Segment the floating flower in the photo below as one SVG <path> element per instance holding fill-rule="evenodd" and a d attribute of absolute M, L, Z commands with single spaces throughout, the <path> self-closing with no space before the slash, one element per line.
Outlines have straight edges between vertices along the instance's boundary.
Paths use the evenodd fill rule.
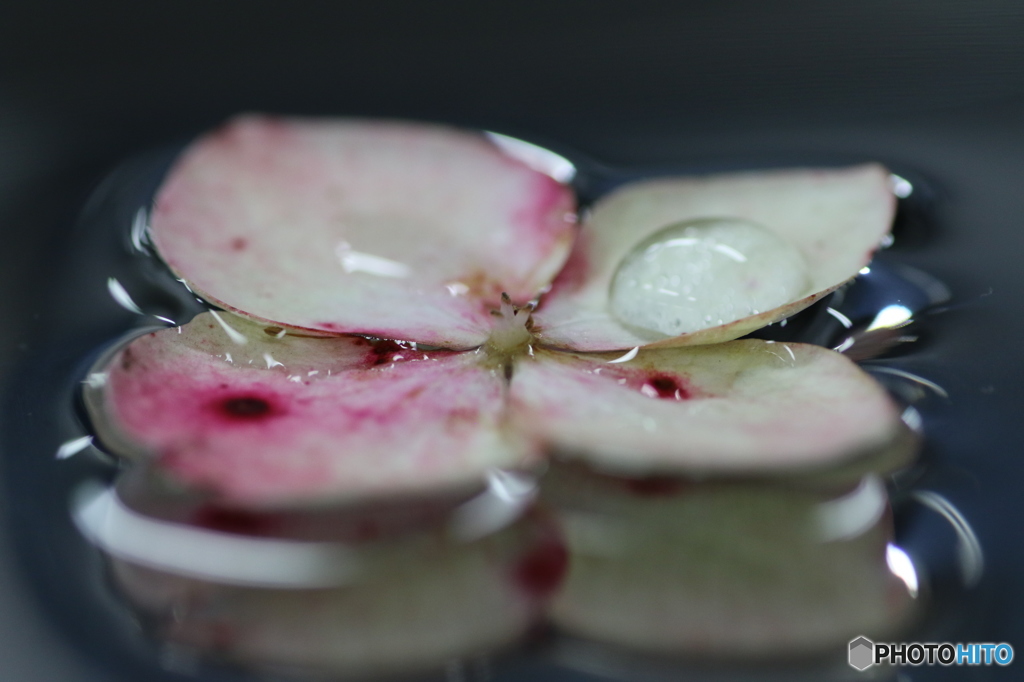
<path fill-rule="evenodd" d="M 901 435 L 898 412 L 884 390 L 836 351 L 802 344 L 733 339 L 794 314 L 848 281 L 867 263 L 890 226 L 894 204 L 885 169 L 872 165 L 833 170 L 774 171 L 701 178 L 668 178 L 631 183 L 605 196 L 578 220 L 566 166 L 533 147 L 446 128 L 411 124 L 335 121 L 289 121 L 245 116 L 191 145 L 179 159 L 158 193 L 151 215 L 151 237 L 160 257 L 192 291 L 224 312 L 206 312 L 185 326 L 144 335 L 115 353 L 85 396 L 95 428 L 113 450 L 150 458 L 160 472 L 231 505 L 271 506 L 475 487 L 491 468 L 534 468 L 554 453 L 628 476 L 770 472 L 825 465 L 875 450 Z"/>

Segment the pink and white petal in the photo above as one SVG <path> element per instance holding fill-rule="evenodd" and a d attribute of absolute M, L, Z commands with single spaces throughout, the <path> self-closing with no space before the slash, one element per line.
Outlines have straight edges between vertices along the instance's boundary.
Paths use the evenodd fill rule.
<path fill-rule="evenodd" d="M 159 470 L 190 486 L 209 491 L 226 504 L 254 507 L 285 506 L 307 502 L 433 491 L 478 485 L 489 468 L 533 463 L 536 449 L 504 428 L 505 380 L 480 364 L 476 353 L 423 352 L 386 345 L 386 352 L 363 339 L 338 338 L 298 340 L 308 344 L 324 343 L 334 350 L 348 343 L 350 358 L 364 358 L 343 369 L 325 362 L 318 374 L 293 356 L 288 364 L 233 363 L 199 344 L 180 344 L 177 330 L 166 330 L 139 338 L 115 355 L 86 399 L 91 417 L 105 444 L 126 454 L 153 457 Z M 198 336 L 213 332 L 206 326 Z M 283 351 L 273 357 L 290 357 Z"/>
<path fill-rule="evenodd" d="M 566 186 L 505 153 L 482 135 L 424 124 L 346 120 L 294 120 L 250 116 L 238 118 L 192 144 L 179 159 L 159 191 L 151 218 L 152 238 L 162 258 L 195 291 L 210 301 L 265 322 L 324 333 L 354 333 L 415 341 L 452 348 L 476 347 L 487 338 L 489 309 L 496 307 L 503 290 L 519 303 L 533 299 L 561 268 L 574 236 L 574 196 Z"/>
<path fill-rule="evenodd" d="M 816 346 L 744 340 L 710 346 L 644 351 L 620 363 L 610 354 L 579 355 L 545 352 L 517 366 L 510 397 L 513 420 L 521 429 L 537 436 L 564 457 L 586 460 L 598 468 L 623 475 L 768 473 L 820 467 L 870 452 L 891 442 L 902 431 L 896 407 L 882 388 L 843 355 Z"/>
<path fill-rule="evenodd" d="M 734 339 L 800 311 L 853 277 L 868 262 L 891 225 L 895 204 L 886 168 L 871 164 L 842 169 L 765 171 L 696 178 L 668 178 L 631 183 L 599 201 L 584 226 L 566 266 L 534 315 L 543 343 L 549 346 L 585 351 L 619 350 L 639 346 L 666 347 L 715 343 Z M 633 249 L 660 230 L 672 224 L 707 218 L 736 218 L 763 226 L 799 251 L 806 265 L 809 284 L 806 294 L 799 299 L 731 322 L 674 337 L 625 327 L 611 312 L 611 287 L 618 266 Z"/>
<path fill-rule="evenodd" d="M 171 365 L 192 362 L 212 356 L 234 365 L 266 368 L 305 378 L 318 379 L 340 371 L 366 366 L 377 361 L 381 350 L 392 346 L 356 337 L 322 337 L 297 335 L 279 326 L 269 326 L 229 312 L 212 312 L 200 313 L 192 321 L 173 330 L 151 335 L 146 343 L 151 360 Z"/>

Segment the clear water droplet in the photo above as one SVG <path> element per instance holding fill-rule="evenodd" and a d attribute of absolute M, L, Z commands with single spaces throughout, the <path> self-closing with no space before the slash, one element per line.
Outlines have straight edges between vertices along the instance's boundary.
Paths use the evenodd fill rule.
<path fill-rule="evenodd" d="M 795 300 L 806 294 L 810 285 L 807 265 L 797 248 L 763 226 L 739 218 L 714 218 L 682 222 L 668 226 L 639 243 L 621 262 L 612 281 L 610 296 L 610 310 L 617 319 L 627 325 L 674 336 L 731 322 L 744 317 L 749 310 L 770 310 Z"/>

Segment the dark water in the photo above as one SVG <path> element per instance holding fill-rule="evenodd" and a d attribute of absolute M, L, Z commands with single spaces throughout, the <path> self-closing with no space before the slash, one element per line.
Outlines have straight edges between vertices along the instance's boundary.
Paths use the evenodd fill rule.
<path fill-rule="evenodd" d="M 204 309 L 149 253 L 133 227 L 177 150 L 170 149 L 131 160 L 108 177 L 88 202 L 53 275 L 57 285 L 48 333 L 22 368 L 11 398 L 26 419 L 11 425 L 8 464 L 10 486 L 6 493 L 16 524 L 13 530 L 21 560 L 30 569 L 44 606 L 67 636 L 106 668 L 128 679 L 175 679 L 234 680 L 305 677 L 308 671 L 258 665 L 252 670 L 227 661 L 215 644 L 161 643 L 168 621 L 181 616 L 128 603 L 124 578 L 74 527 L 68 510 L 83 480 L 111 484 L 124 474 L 121 465 L 92 445 L 65 459 L 54 458 L 59 446 L 87 434 L 78 388 L 89 367 L 114 340 L 143 325 L 167 326 L 160 318 L 181 324 Z M 914 615 L 889 633 L 895 639 L 929 641 L 986 641 L 983 629 L 965 633 L 960 623 L 979 620 L 991 595 L 982 547 L 972 542 L 971 518 L 961 520 L 940 494 L 946 481 L 972 476 L 938 459 L 931 447 L 933 418 L 950 401 L 947 390 L 930 379 L 930 343 L 943 329 L 932 321 L 958 316 L 957 305 L 940 281 L 905 264 L 905 256 L 929 238 L 932 192 L 925 180 L 907 173 L 914 190 L 901 200 L 893 247 L 881 253 L 857 281 L 804 312 L 758 333 L 761 338 L 842 347 L 888 388 L 905 408 L 904 421 L 926 437 L 921 457 L 891 473 L 888 461 L 868 461 L 861 470 L 833 472 L 841 481 L 856 481 L 865 471 L 878 470 L 890 499 L 895 531 L 891 544 L 901 548 L 915 567 L 919 585 Z M 723 548 L 740 546 L 767 568 L 798 577 L 817 555 L 802 535 L 784 533 L 759 549 L 765 529 L 757 523 L 782 509 L 798 515 L 829 498 L 821 481 L 735 481 L 719 486 L 696 483 L 699 509 L 676 508 L 677 496 L 649 482 L 625 493 L 591 473 L 557 468 L 542 483 L 541 496 L 550 509 L 610 515 L 633 524 L 624 532 L 641 538 L 636 552 L 650 550 L 657 569 L 616 584 L 614 575 L 594 578 L 598 597 L 633 584 L 688 570 L 690 560 L 659 552 L 659 542 L 693 543 L 693 555 L 716 557 L 727 573 L 737 559 Z M 597 643 L 585 637 L 560 635 L 541 624 L 522 646 L 451 661 L 424 674 L 431 678 L 511 680 L 680 679 L 861 679 L 845 663 L 844 644 L 800 647 L 796 633 L 782 655 L 739 656 L 725 650 L 682 657 L 637 653 L 628 647 Z M 624 181 L 679 170 L 723 170 L 718 168 L 616 170 L 581 159 L 577 186 L 584 201 L 593 200 Z M 714 584 L 735 597 L 725 601 L 753 611 L 776 597 L 750 588 L 758 574 L 756 570 Z M 824 590 L 838 594 L 849 587 L 839 579 L 834 567 L 864 558 L 824 558 Z M 690 513 L 715 530 L 704 537 L 686 537 L 688 524 L 672 525 Z M 110 296 L 114 279 L 144 314 L 135 314 Z M 920 667 L 912 678 L 939 679 L 962 671 Z M 794 563 L 773 554 L 779 547 L 813 556 Z M 884 309 L 901 325 L 870 328 Z M 884 551 L 887 515 L 875 540 Z M 542 561 L 531 580 L 543 584 L 546 569 Z M 527 515 L 515 528 L 532 528 L 537 522 Z M 707 583 L 696 580 L 695 595 L 708 593 Z M 864 565 L 879 568 L 880 554 Z"/>

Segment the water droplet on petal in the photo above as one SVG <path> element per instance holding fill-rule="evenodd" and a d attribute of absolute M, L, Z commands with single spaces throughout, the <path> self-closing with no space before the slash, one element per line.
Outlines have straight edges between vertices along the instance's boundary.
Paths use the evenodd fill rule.
<path fill-rule="evenodd" d="M 769 310 L 799 299 L 810 287 L 807 265 L 797 248 L 765 227 L 745 220 L 733 218 L 715 218 L 682 222 L 668 226 L 639 243 L 621 262 L 613 279 L 610 295 L 611 312 L 621 322 L 630 326 L 675 336 L 735 321 L 755 310 Z"/>

